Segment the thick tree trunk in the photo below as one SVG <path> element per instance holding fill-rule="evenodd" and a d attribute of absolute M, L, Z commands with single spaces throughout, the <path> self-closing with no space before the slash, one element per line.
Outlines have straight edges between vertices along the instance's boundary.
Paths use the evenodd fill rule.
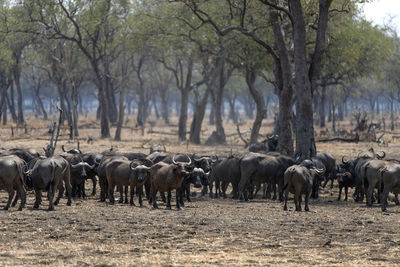
<path fill-rule="evenodd" d="M 119 110 L 117 126 L 114 140 L 117 141 L 121 141 L 121 134 L 124 117 L 125 108 L 124 103 L 124 90 L 122 89 L 120 89 L 119 96 Z"/>
<path fill-rule="evenodd" d="M 254 70 L 250 69 L 246 69 L 246 82 L 249 90 L 256 104 L 257 109 L 256 116 L 255 120 L 254 120 L 251 132 L 250 143 L 251 144 L 253 144 L 257 142 L 260 129 L 261 129 L 262 121 L 264 118 L 265 111 L 265 107 L 264 100 L 262 96 L 255 88 L 256 74 Z"/>
<path fill-rule="evenodd" d="M 14 98 L 14 83 L 13 79 L 10 79 L 10 97 L 7 96 L 7 104 L 9 108 L 12 118 L 13 122 L 17 122 L 17 117 L 15 109 Z"/>
<path fill-rule="evenodd" d="M 178 136 L 180 141 L 185 141 L 186 139 L 186 126 L 188 114 L 188 105 L 189 91 L 184 89 L 185 90 L 181 90 L 181 97 L 180 112 L 178 128 Z"/>
<path fill-rule="evenodd" d="M 168 126 L 170 122 L 169 119 L 169 107 L 168 98 L 165 90 L 164 92 L 160 92 L 160 99 L 161 105 L 162 117 L 164 121 Z"/>
<path fill-rule="evenodd" d="M 209 117 L 209 125 L 215 125 L 215 100 L 214 100 L 215 98 L 213 97 L 213 93 L 210 95 L 212 96 L 210 112 Z"/>
<path fill-rule="evenodd" d="M 227 98 L 229 105 L 229 119 L 236 125 L 238 122 L 238 118 L 236 110 L 236 97 L 231 97 L 233 98 Z"/>
<path fill-rule="evenodd" d="M 300 0 L 291 0 L 289 4 L 293 17 L 294 60 L 295 64 L 295 74 L 296 102 L 296 154 L 299 153 L 302 159 L 309 158 L 316 155 L 316 150 L 314 138 L 313 118 L 312 97 L 312 91 L 307 64 L 306 39 L 306 31 L 302 8 Z"/>
<path fill-rule="evenodd" d="M 335 133 L 336 133 L 336 106 L 334 102 L 332 105 L 332 132 Z"/>
<path fill-rule="evenodd" d="M 394 131 L 395 122 L 394 109 L 394 101 L 392 97 L 390 100 L 390 111 L 391 127 L 391 131 Z"/>
<path fill-rule="evenodd" d="M 319 111 L 320 123 L 320 127 L 322 128 L 326 127 L 325 113 L 326 93 L 326 88 L 327 87 L 323 86 L 321 88 L 321 94 L 319 104 Z"/>
<path fill-rule="evenodd" d="M 76 87 L 76 85 L 72 80 L 71 83 L 71 91 L 72 109 L 72 123 L 74 135 L 76 137 L 80 136 L 79 135 L 78 122 L 79 118 L 78 109 L 78 101 L 79 103 L 78 91 Z"/>
<path fill-rule="evenodd" d="M 279 140 L 279 150 L 281 154 L 291 156 L 293 155 L 292 121 L 292 99 L 293 95 L 292 80 L 292 70 L 289 58 L 289 54 L 287 50 L 285 41 L 279 20 L 279 15 L 278 11 L 271 9 L 270 14 L 270 19 L 272 24 L 275 40 L 275 46 L 277 50 L 278 57 L 274 57 L 275 68 L 274 73 L 276 85 L 276 89 L 279 100 L 278 128 Z"/>
<path fill-rule="evenodd" d="M 17 111 L 18 109 L 17 118 L 17 124 L 19 125 L 23 125 L 24 123 L 23 104 L 22 94 L 22 90 L 20 82 L 20 75 L 21 73 L 19 63 L 19 59 L 16 63 L 16 67 L 15 67 L 13 72 L 15 85 L 17 90 Z"/>
<path fill-rule="evenodd" d="M 208 85 L 206 91 L 202 97 L 200 101 L 196 101 L 196 104 L 195 109 L 193 114 L 193 118 L 190 129 L 190 141 L 195 144 L 200 144 L 200 139 L 201 127 L 204 117 L 208 98 L 211 88 L 212 85 Z"/>

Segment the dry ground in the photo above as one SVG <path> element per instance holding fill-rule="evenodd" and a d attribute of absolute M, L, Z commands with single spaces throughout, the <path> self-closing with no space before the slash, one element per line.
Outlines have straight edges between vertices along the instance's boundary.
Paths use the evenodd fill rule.
<path fill-rule="evenodd" d="M 120 204 L 113 206 L 98 202 L 98 197 L 74 201 L 71 207 L 67 207 L 64 198 L 54 212 L 46 212 L 47 203 L 45 199 L 41 210 L 32 210 L 33 194 L 28 195 L 27 208 L 20 212 L 13 208 L 9 211 L 0 211 L 0 266 L 32 266 L 53 265 L 60 266 L 113 266 L 172 265 L 183 266 L 225 265 L 236 266 L 282 265 L 286 266 L 309 265 L 400 265 L 400 207 L 391 205 L 387 214 L 382 213 L 378 205 L 368 209 L 364 204 L 355 203 L 351 198 L 348 202 L 336 202 L 337 187 L 332 190 L 323 190 L 321 199 L 310 203 L 311 212 L 295 212 L 293 202 L 289 201 L 289 211 L 285 212 L 281 203 L 259 198 L 248 203 L 242 203 L 229 199 L 212 199 L 198 196 L 181 211 L 166 211 L 164 205 L 160 205 L 161 210 L 152 210 L 146 202 L 143 208 Z M 233 153 L 245 151 L 236 135 L 234 126 L 227 126 L 226 131 L 229 136 L 227 146 L 206 147 L 177 142 L 175 136 L 160 134 L 141 134 L 124 128 L 122 143 L 98 139 L 98 129 L 81 129 L 82 150 L 101 151 L 113 146 L 120 150 L 132 150 L 146 152 L 150 142 L 164 142 L 170 151 L 228 154 L 232 148 Z M 47 142 L 46 130 L 43 122 L 31 120 L 28 125 L 36 128 L 27 134 L 17 133 L 10 139 L 10 128 L 0 129 L 2 145 L 8 148 L 17 146 L 41 149 Z M 318 145 L 318 150 L 330 152 L 339 159 L 341 155 L 353 156 L 371 146 L 387 151 L 390 156 L 397 157 L 400 145 L 394 144 L 381 148 L 375 144 L 365 143 L 356 144 L 331 143 Z M 176 127 L 158 125 L 153 129 L 166 132 L 176 131 Z M 97 139 L 93 145 L 84 144 L 84 140 L 89 133 Z M 269 132 L 272 126 L 269 120 L 262 128 L 263 133 Z M 1 206 L 6 202 L 7 195 L 1 191 L 0 196 Z M 58 145 L 74 146 L 63 137 Z M 209 126 L 204 135 L 210 134 L 213 128 Z M 247 132 L 250 126 L 250 122 L 241 130 Z M 87 186 L 88 194 L 91 187 L 90 181 Z"/>

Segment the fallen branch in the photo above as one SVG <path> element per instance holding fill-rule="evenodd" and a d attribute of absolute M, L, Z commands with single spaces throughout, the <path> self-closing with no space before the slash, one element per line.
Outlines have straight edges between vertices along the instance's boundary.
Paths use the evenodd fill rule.
<path fill-rule="evenodd" d="M 336 137 L 332 138 L 324 139 L 317 140 L 317 142 L 332 142 L 336 141 L 343 142 L 354 143 L 358 143 L 360 140 L 358 133 L 355 138 L 348 138 Z"/>

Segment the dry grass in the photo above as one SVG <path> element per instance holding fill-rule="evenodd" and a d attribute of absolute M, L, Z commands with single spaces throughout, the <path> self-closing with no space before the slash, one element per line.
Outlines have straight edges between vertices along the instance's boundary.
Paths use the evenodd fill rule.
<path fill-rule="evenodd" d="M 48 266 L 141 266 L 145 265 L 190 266 L 219 265 L 240 266 L 283 265 L 287 266 L 310 265 L 385 265 L 400 265 L 400 207 L 389 205 L 389 214 L 382 214 L 378 205 L 368 208 L 350 199 L 347 203 L 336 201 L 337 187 L 332 190 L 322 190 L 322 198 L 310 203 L 311 212 L 295 212 L 293 202 L 289 202 L 289 211 L 284 212 L 280 202 L 258 199 L 246 204 L 229 199 L 213 199 L 196 197 L 181 211 L 166 211 L 161 204 L 159 210 L 152 210 L 147 203 L 142 208 L 121 204 L 113 206 L 99 202 L 97 197 L 74 201 L 71 207 L 67 207 L 64 198 L 54 212 L 32 210 L 33 194 L 28 195 L 27 208 L 20 212 L 13 208 L 9 211 L 0 211 L 0 266 Z M 234 136 L 228 138 L 228 145 L 211 147 L 180 143 L 175 136 L 136 133 L 124 128 L 122 143 L 109 140 L 99 140 L 97 129 L 81 129 L 81 148 L 86 151 L 101 151 L 113 146 L 122 151 L 132 150 L 146 152 L 148 143 L 164 143 L 170 151 L 228 154 L 232 148 L 233 153 L 244 151 L 242 143 Z M 37 129 L 31 132 L 29 137 L 20 132 L 10 141 L 10 128 L 0 130 L 2 145 L 8 147 L 32 147 L 38 149 L 46 145 L 46 123 L 31 120 L 27 125 L 35 125 Z M 365 143 L 355 144 L 330 143 L 318 145 L 319 150 L 332 152 L 338 159 L 342 155 L 353 156 L 372 145 L 378 150 L 382 149 L 375 144 Z M 385 150 L 391 156 L 398 156 L 399 144 L 390 144 Z M 176 127 L 168 127 L 160 124 L 154 130 L 171 132 L 176 131 Z M 97 139 L 92 146 L 83 142 L 89 133 Z M 271 131 L 271 120 L 262 127 L 263 134 Z M 225 129 L 228 135 L 235 133 L 235 127 L 229 124 Z M 3 191 L 0 195 L 0 203 L 5 203 L 7 196 Z M 250 121 L 240 129 L 245 132 L 250 128 Z M 214 128 L 207 126 L 205 135 L 209 135 Z M 63 137 L 59 144 L 71 146 Z M 46 208 L 47 203 L 45 199 L 42 208 Z M 88 119 L 81 124 L 92 122 Z M 91 188 L 90 181 L 87 190 Z"/>

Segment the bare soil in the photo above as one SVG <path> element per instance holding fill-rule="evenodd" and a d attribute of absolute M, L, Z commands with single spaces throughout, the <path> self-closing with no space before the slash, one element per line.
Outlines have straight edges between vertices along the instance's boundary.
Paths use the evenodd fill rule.
<path fill-rule="evenodd" d="M 210 265 L 249 266 L 282 265 L 287 266 L 310 265 L 346 266 L 357 265 L 400 265 L 400 206 L 388 206 L 389 213 L 382 213 L 378 204 L 367 208 L 364 203 L 355 203 L 351 197 L 348 202 L 336 201 L 338 190 L 335 183 L 334 189 L 323 189 L 320 199 L 310 201 L 310 212 L 295 212 L 293 201 L 289 201 L 289 211 L 283 211 L 283 204 L 276 201 L 258 198 L 245 204 L 231 199 L 212 199 L 200 196 L 199 192 L 180 212 L 175 209 L 168 211 L 160 201 L 160 210 L 153 210 L 146 201 L 143 208 L 122 204 L 110 205 L 98 202 L 98 196 L 74 201 L 71 207 L 67 207 L 65 198 L 53 212 L 46 211 L 47 201 L 45 197 L 40 210 L 32 210 L 34 196 L 32 192 L 28 194 L 27 207 L 20 213 L 15 206 L 8 211 L 0 211 L 0 266 L 7 266 L 155 266 L 199 266 Z M 242 144 L 235 135 L 235 127 L 227 125 L 228 145 L 211 147 L 180 143 L 175 136 L 159 134 L 141 134 L 124 128 L 122 142 L 98 139 L 98 129 L 81 129 L 81 150 L 101 151 L 113 146 L 120 150 L 130 150 L 146 152 L 150 143 L 164 143 L 170 151 L 225 154 L 245 151 Z M 32 120 L 31 124 L 37 127 L 28 134 L 18 133 L 10 139 L 10 128 L 0 129 L 2 145 L 6 147 L 31 147 L 39 150 L 47 144 L 46 124 Z M 400 144 L 392 143 L 386 148 L 370 143 L 348 144 L 336 143 L 318 144 L 319 151 L 330 151 L 339 161 L 342 155 L 353 157 L 359 152 L 372 146 L 377 150 L 385 150 L 389 157 L 398 157 Z M 153 129 L 166 132 L 176 131 L 176 127 L 168 127 L 161 124 Z M 88 134 L 93 135 L 96 139 L 92 146 L 83 142 Z M 268 120 L 262 129 L 263 134 L 270 131 L 272 122 Z M 1 190 L 0 205 L 5 205 L 7 194 Z M 65 137 L 61 137 L 57 152 L 61 144 L 72 147 Z M 208 125 L 204 135 L 208 137 L 213 128 Z M 251 122 L 241 127 L 244 133 L 249 129 Z M 87 194 L 92 189 L 90 180 L 87 184 Z"/>

